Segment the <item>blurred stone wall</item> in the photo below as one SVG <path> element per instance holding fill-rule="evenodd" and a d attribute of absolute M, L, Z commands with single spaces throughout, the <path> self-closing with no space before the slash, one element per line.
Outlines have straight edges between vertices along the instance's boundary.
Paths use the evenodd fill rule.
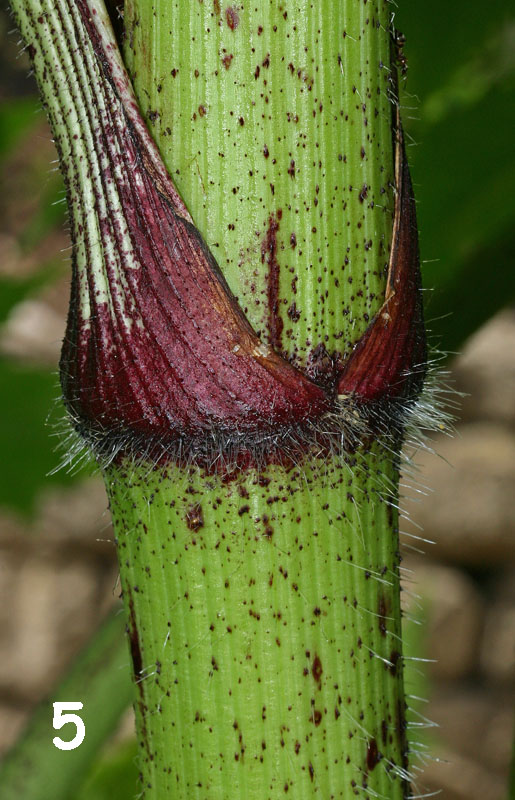
<path fill-rule="evenodd" d="M 441 436 L 433 445 L 437 455 L 419 454 L 420 481 L 430 488 L 417 502 L 406 504 L 418 529 L 409 525 L 408 532 L 435 542 L 431 544 L 413 539 L 404 540 L 426 551 L 424 556 L 406 550 L 405 564 L 414 583 L 406 587 L 420 598 L 404 597 L 404 606 L 424 621 L 421 656 L 435 661 L 420 665 L 427 675 L 426 688 L 429 701 L 422 713 L 441 727 L 428 729 L 429 754 L 440 761 L 428 761 L 421 784 L 432 790 L 441 789 L 444 800 L 505 800 L 514 733 L 515 683 L 515 309 L 505 310 L 490 321 L 467 342 L 461 355 L 452 362 L 450 380 L 455 390 L 464 394 L 454 437 Z"/>

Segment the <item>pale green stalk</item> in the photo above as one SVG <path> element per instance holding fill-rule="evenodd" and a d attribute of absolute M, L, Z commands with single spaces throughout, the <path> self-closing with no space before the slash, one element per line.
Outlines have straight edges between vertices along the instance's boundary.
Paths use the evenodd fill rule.
<path fill-rule="evenodd" d="M 391 527 L 397 516 L 378 498 L 374 478 L 368 479 L 366 469 L 392 471 L 389 460 L 371 452 L 355 465 L 322 460 L 287 470 L 276 467 L 227 479 L 174 468 L 150 471 L 114 468 L 106 475 L 119 550 L 123 590 L 138 677 L 136 711 L 146 798 L 277 798 L 288 792 L 295 798 L 327 797 L 350 798 L 369 787 L 384 798 L 404 798 L 406 789 L 400 777 L 405 744 L 400 633 L 397 538 Z"/>
<path fill-rule="evenodd" d="M 386 486 L 395 499 L 397 480 L 396 456 L 376 442 L 365 452 L 329 457 L 311 455 L 295 464 L 232 472 L 125 462 L 104 468 L 116 534 L 136 683 L 136 710 L 143 795 L 147 800 L 188 799 L 345 798 L 359 795 L 397 800 L 408 795 L 400 629 L 397 514 L 382 498 Z M 344 357 L 382 303 L 393 211 L 391 109 L 389 97 L 389 4 L 322 1 L 309 7 L 258 1 L 247 8 L 198 2 L 162 3 L 136 0 L 126 3 L 126 53 L 140 103 L 177 186 L 249 318 L 262 337 L 323 382 L 336 351 Z M 51 112 L 53 91 L 61 104 L 70 103 L 66 72 L 60 75 L 58 52 L 55 82 L 39 74 Z M 87 183 L 83 160 L 71 151 L 67 173 Z M 37 13 L 40 0 L 16 0 L 13 7 Z M 78 107 L 77 131 L 87 131 L 88 120 Z M 55 113 L 52 120 L 58 133 L 65 126 Z M 70 147 L 81 148 L 87 138 L 72 139 Z M 60 13 L 66 15 L 66 2 L 59 0 Z"/>
<path fill-rule="evenodd" d="M 108 470 L 106 477 L 119 548 L 122 580 L 136 660 L 142 668 L 136 705 L 145 798 L 206 798 L 350 798 L 356 795 L 400 798 L 406 795 L 404 717 L 399 602 L 397 514 L 378 497 L 381 484 L 397 481 L 391 455 L 378 446 L 347 460 L 319 458 L 287 468 L 276 467 L 226 476 L 179 468 L 134 469 L 130 464 Z M 389 71 L 389 9 L 386 3 L 321 2 L 311 7 L 260 2 L 243 7 L 201 3 L 156 4 L 143 0 L 130 0 L 125 9 L 125 55 L 142 108 L 172 176 L 252 324 L 300 366 L 312 363 L 315 346 L 348 352 L 382 301 L 392 222 L 392 160 L 391 103 L 387 95 Z M 274 256 L 279 264 L 278 307 L 284 326 L 279 345 L 270 329 L 270 296 Z M 270 256 L 270 222 L 277 224 L 275 252 Z"/>

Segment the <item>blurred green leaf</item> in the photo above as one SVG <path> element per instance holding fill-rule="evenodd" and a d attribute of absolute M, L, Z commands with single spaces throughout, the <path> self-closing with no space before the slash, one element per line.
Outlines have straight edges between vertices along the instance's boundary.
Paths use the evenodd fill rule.
<path fill-rule="evenodd" d="M 138 769 L 136 765 L 138 751 L 135 738 L 129 742 L 125 741 L 114 750 L 103 757 L 95 765 L 91 773 L 75 796 L 74 800 L 128 800 L 136 796 L 138 783 Z"/>
<path fill-rule="evenodd" d="M 505 3 L 495 0 L 488 7 L 488 15 L 479 5 L 459 0 L 451 4 L 439 0 L 429 5 L 416 0 L 402 8 L 402 27 L 407 36 L 406 52 L 410 66 L 403 104 L 414 110 L 404 112 L 408 134 L 416 144 L 408 149 L 418 203 L 418 214 L 425 286 L 436 289 L 429 296 L 427 312 L 432 330 L 444 350 L 455 350 L 486 319 L 515 298 L 515 271 L 513 267 L 513 230 L 515 226 L 515 150 L 513 143 L 515 120 L 515 15 L 509 13 Z M 408 91 L 414 92 L 420 100 L 409 99 Z"/>
<path fill-rule="evenodd" d="M 34 175 L 35 180 L 34 190 L 39 200 L 37 210 L 25 223 L 19 242 L 25 252 L 30 251 L 52 228 L 62 224 L 65 218 L 65 192 L 63 179 L 58 169 L 49 170 L 49 165 L 45 164 L 43 175 Z M 36 97 L 11 98 L 6 102 L 0 103 L 0 163 L 7 170 L 11 169 L 9 156 L 13 155 L 16 162 L 17 148 L 25 148 L 31 137 L 31 132 L 39 127 L 45 118 L 37 112 L 41 109 L 41 101 Z M 37 155 L 37 149 L 32 151 L 23 163 L 29 174 L 33 155 Z M 20 169 L 19 164 L 16 168 L 18 174 Z"/>
<path fill-rule="evenodd" d="M 36 213 L 29 219 L 20 237 L 20 245 L 25 252 L 29 252 L 54 228 L 62 226 L 66 218 L 65 190 L 62 177 L 59 172 L 53 172 L 47 176 Z"/>
<path fill-rule="evenodd" d="M 0 449 L 8 458 L 0 483 L 0 504 L 12 507 L 24 512 L 31 512 L 37 490 L 44 484 L 59 483 L 68 483 L 77 478 L 61 470 L 57 475 L 46 476 L 59 464 L 60 459 L 55 450 L 57 441 L 51 437 L 52 430 L 45 424 L 51 409 L 56 420 L 62 415 L 56 407 L 56 399 L 59 395 L 57 375 L 45 370 L 19 366 L 0 358 L 0 384 L 2 388 L 0 395 Z"/>
<path fill-rule="evenodd" d="M 36 112 L 42 107 L 39 98 L 35 97 L 12 98 L 0 104 L 0 161 L 5 158 L 26 132 L 37 123 L 39 118 Z"/>
<path fill-rule="evenodd" d="M 0 766 L 1 800 L 73 800 L 80 784 L 105 741 L 114 731 L 120 718 L 131 702 L 133 689 L 129 673 L 129 654 L 124 632 L 124 616 L 113 613 L 104 623 L 78 658 L 64 679 L 45 702 L 41 704 L 32 717 L 24 734 Z M 59 735 L 52 728 L 53 710 L 52 704 L 57 701 L 81 701 L 84 708 L 78 712 L 85 724 L 86 736 L 78 749 L 62 751 L 53 746 L 53 736 L 60 735 L 62 739 L 71 738 L 67 728 Z M 132 782 L 132 791 L 123 797 L 128 799 L 133 795 L 136 782 Z M 105 795 L 96 795 L 97 800 Z"/>
<path fill-rule="evenodd" d="M 407 39 L 406 50 L 409 66 L 409 90 L 417 93 L 422 104 L 437 87 L 449 85 L 452 77 L 463 65 L 477 58 L 478 53 L 513 17 L 513 12 L 504 0 L 490 0 L 487 10 L 484 4 L 467 0 L 455 0 L 451 3 L 446 0 L 432 0 L 431 4 L 423 0 L 413 0 L 402 3 L 396 19 Z"/>
<path fill-rule="evenodd" d="M 26 280 L 19 280 L 11 278 L 0 277 L 0 323 L 4 322 L 12 308 L 33 292 L 40 284 L 39 273 L 38 276 L 30 278 Z"/>
<path fill-rule="evenodd" d="M 464 262 L 463 270 L 457 269 L 449 275 L 444 288 L 438 286 L 429 296 L 426 305 L 426 315 L 429 332 L 438 347 L 441 342 L 448 353 L 458 352 L 462 344 L 469 335 L 486 322 L 501 308 L 510 303 L 515 303 L 515 285 L 513 276 L 515 260 L 515 236 L 512 229 L 507 235 L 498 237 L 487 248 L 479 249 Z M 494 280 L 499 283 L 498 289 L 494 291 L 490 285 Z"/>

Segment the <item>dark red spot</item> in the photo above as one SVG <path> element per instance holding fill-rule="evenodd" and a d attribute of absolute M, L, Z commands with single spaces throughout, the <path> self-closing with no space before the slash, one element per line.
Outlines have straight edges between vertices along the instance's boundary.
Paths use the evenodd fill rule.
<path fill-rule="evenodd" d="M 225 12 L 226 20 L 228 26 L 231 30 L 235 30 L 239 23 L 239 16 L 237 10 L 234 6 L 227 7 Z"/>
<path fill-rule="evenodd" d="M 378 750 L 377 743 L 374 737 L 368 742 L 367 749 L 366 761 L 369 771 L 372 771 L 382 758 L 382 754 Z"/>
<path fill-rule="evenodd" d="M 310 716 L 310 720 L 317 728 L 320 724 L 322 719 L 322 713 L 319 709 L 314 709 L 311 718 Z"/>
<path fill-rule="evenodd" d="M 294 322 L 298 322 L 299 318 L 300 320 L 301 313 L 298 309 L 296 305 L 295 300 L 289 307 L 287 311 L 287 314 L 290 319 Z"/>
<path fill-rule="evenodd" d="M 322 663 L 318 655 L 315 655 L 312 666 L 312 674 L 315 681 L 318 685 L 318 688 L 321 689 L 321 678 L 323 671 Z"/>
<path fill-rule="evenodd" d="M 197 531 L 204 526 L 203 512 L 201 505 L 197 503 L 198 504 L 191 505 L 186 514 L 186 523 L 188 528 L 193 531 Z"/>
<path fill-rule="evenodd" d="M 396 650 L 392 650 L 390 654 L 389 659 L 390 664 L 388 667 L 389 671 L 394 675 L 398 674 L 397 673 L 397 665 L 402 655 Z"/>

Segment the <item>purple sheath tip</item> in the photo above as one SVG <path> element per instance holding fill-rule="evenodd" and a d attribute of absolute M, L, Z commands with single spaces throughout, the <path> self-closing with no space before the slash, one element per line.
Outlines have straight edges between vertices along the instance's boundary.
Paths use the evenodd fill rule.
<path fill-rule="evenodd" d="M 398 398 L 410 399 L 419 392 L 425 375 L 427 356 L 421 289 L 416 210 L 409 170 L 406 158 L 401 125 L 398 118 L 397 125 L 396 169 L 396 188 L 397 192 L 387 288 L 385 302 L 355 346 L 353 352 L 340 373 L 337 390 L 339 396 L 354 395 L 359 402 L 366 403 Z"/>

